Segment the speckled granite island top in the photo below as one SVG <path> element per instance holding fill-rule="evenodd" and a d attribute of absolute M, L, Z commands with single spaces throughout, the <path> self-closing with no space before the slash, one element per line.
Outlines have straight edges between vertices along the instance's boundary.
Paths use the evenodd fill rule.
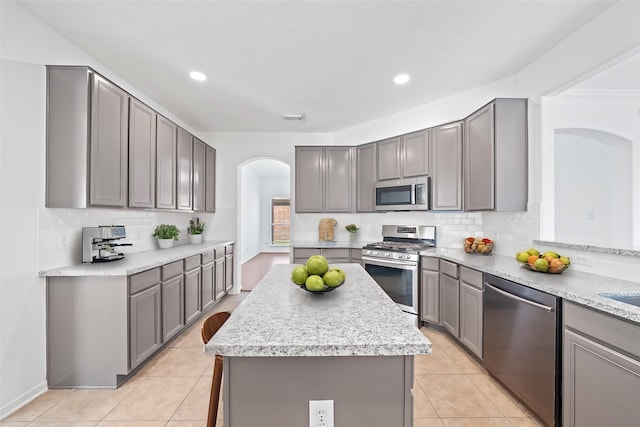
<path fill-rule="evenodd" d="M 359 264 L 334 264 L 330 266 L 342 268 L 347 276 L 346 282 L 339 288 L 330 293 L 316 294 L 305 291 L 289 281 L 293 265 L 282 264 L 275 266 L 261 281 L 235 310 L 229 319 L 205 347 L 205 353 L 236 357 L 329 356 L 371 356 L 410 355 L 431 352 L 431 344 L 417 328 L 411 325 L 400 310 Z"/>

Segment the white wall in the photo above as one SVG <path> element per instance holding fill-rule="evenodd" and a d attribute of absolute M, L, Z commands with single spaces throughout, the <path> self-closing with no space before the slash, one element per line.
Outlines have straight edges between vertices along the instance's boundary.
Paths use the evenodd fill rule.
<path fill-rule="evenodd" d="M 260 176 L 248 165 L 243 167 L 240 193 L 242 201 L 242 208 L 241 228 L 243 231 L 239 249 L 241 253 L 240 263 L 243 263 L 257 255 L 261 250 L 260 240 L 256 237 L 261 234 L 261 187 Z"/>
<path fill-rule="evenodd" d="M 277 158 L 293 166 L 295 145 L 359 144 L 461 118 L 494 97 L 521 96 L 530 98 L 530 205 L 527 213 L 372 214 L 335 216 L 339 220 L 338 239 L 347 240 L 343 225 L 351 221 L 362 225 L 362 237 L 378 239 L 380 224 L 406 222 L 433 223 L 439 227 L 440 242 L 445 246 L 454 245 L 467 233 L 496 235 L 497 249 L 501 254 L 517 244 L 526 245 L 538 235 L 540 190 L 539 179 L 542 173 L 541 147 L 549 143 L 549 135 L 541 128 L 540 97 L 566 85 L 640 44 L 640 33 L 637 29 L 640 16 L 640 2 L 619 2 L 513 77 L 455 96 L 331 135 L 294 133 L 280 134 L 219 133 L 199 134 L 98 62 L 27 13 L 12 1 L 1 1 L 0 20 L 2 69 L 0 171 L 0 250 L 2 270 L 0 276 L 0 419 L 45 389 L 45 363 L 44 280 L 36 278 L 38 270 L 65 260 L 75 260 L 73 245 L 79 227 L 121 219 L 136 242 L 133 250 L 153 247 L 147 235 L 155 223 L 163 221 L 188 222 L 189 215 L 111 210 L 50 210 L 44 208 L 44 64 L 78 64 L 92 66 L 151 106 L 217 149 L 217 213 L 205 219 L 208 224 L 207 237 L 241 240 L 241 232 L 237 230 L 239 201 L 237 197 L 239 166 L 256 156 Z M 638 260 L 603 257 L 608 264 L 581 267 L 588 271 L 599 271 L 637 278 Z M 295 238 L 308 239 L 317 237 L 317 217 L 313 215 L 295 215 L 292 219 Z"/>

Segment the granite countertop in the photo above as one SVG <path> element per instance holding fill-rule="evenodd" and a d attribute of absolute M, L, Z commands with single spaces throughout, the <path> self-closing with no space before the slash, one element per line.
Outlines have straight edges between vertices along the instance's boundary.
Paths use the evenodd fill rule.
<path fill-rule="evenodd" d="M 74 265 L 44 270 L 39 272 L 39 276 L 43 277 L 56 276 L 125 276 L 134 274 L 194 255 L 209 251 L 217 247 L 233 243 L 233 241 L 205 241 L 200 244 L 186 244 L 164 249 L 160 249 L 126 254 L 124 259 L 105 263 L 82 263 Z"/>
<path fill-rule="evenodd" d="M 279 264 L 273 268 L 234 311 L 232 316 L 205 346 L 205 353 L 236 357 L 331 356 L 367 356 L 410 355 L 431 352 L 431 344 L 415 326 L 411 325 L 401 311 L 359 264 L 334 264 L 330 266 L 342 268 L 347 276 L 345 284 L 332 292 L 321 294 L 313 294 L 302 289 L 290 282 L 291 264 Z"/>
<path fill-rule="evenodd" d="M 439 257 L 471 268 L 500 277 L 561 297 L 567 300 L 609 313 L 636 323 L 640 323 L 640 308 L 604 297 L 599 294 L 633 294 L 640 295 L 640 282 L 629 281 L 583 272 L 570 268 L 561 274 L 545 274 L 524 269 L 513 257 L 495 254 L 488 256 L 476 254 L 467 254 L 461 249 L 449 249 L 439 248 L 420 252 L 424 256 Z"/>

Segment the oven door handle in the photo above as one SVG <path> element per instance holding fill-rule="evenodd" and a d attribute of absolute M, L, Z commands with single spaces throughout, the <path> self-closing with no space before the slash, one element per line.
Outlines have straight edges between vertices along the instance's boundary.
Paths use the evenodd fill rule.
<path fill-rule="evenodd" d="M 486 282 L 485 281 L 485 286 L 489 287 L 492 290 L 501 294 L 508 298 L 513 299 L 518 301 L 549 312 L 554 312 L 554 308 L 526 299 L 510 293 L 502 290 Z"/>
<path fill-rule="evenodd" d="M 397 265 L 407 267 L 415 267 L 417 270 L 417 263 L 415 262 L 400 261 L 389 259 L 385 259 L 383 260 L 362 256 L 362 261 L 371 261 L 371 264 L 383 266 L 391 264 L 392 265 Z"/>

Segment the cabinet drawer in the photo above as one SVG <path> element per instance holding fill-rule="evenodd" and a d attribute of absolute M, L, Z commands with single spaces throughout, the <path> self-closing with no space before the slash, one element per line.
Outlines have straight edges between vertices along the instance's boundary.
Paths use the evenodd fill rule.
<path fill-rule="evenodd" d="M 162 281 L 165 281 L 182 273 L 184 269 L 183 268 L 183 261 L 176 261 L 165 265 L 161 267 L 162 271 Z"/>
<path fill-rule="evenodd" d="M 438 258 L 426 257 L 421 257 L 421 267 L 423 270 L 427 270 L 438 271 L 439 269 L 439 260 Z"/>
<path fill-rule="evenodd" d="M 322 248 L 321 254 L 326 258 L 339 259 L 341 258 L 349 260 L 350 256 L 350 248 Z"/>
<path fill-rule="evenodd" d="M 213 251 L 209 251 L 211 252 L 208 252 L 201 254 L 202 259 L 202 263 L 203 265 L 206 264 L 213 262 L 215 258 L 215 252 Z"/>
<path fill-rule="evenodd" d="M 234 245 L 232 244 L 230 245 L 225 246 L 225 253 L 228 254 L 232 254 L 234 251 Z"/>
<path fill-rule="evenodd" d="M 160 272 L 158 267 L 153 269 L 149 270 L 130 276 L 129 281 L 129 294 L 132 295 L 143 290 L 160 282 Z"/>
<path fill-rule="evenodd" d="M 444 260 L 440 260 L 440 272 L 441 272 L 453 278 L 458 278 L 458 265 L 454 263 Z"/>
<path fill-rule="evenodd" d="M 223 258 L 224 258 L 225 254 L 225 248 L 223 247 L 219 247 L 221 248 L 216 248 L 214 251 L 216 260 Z"/>
<path fill-rule="evenodd" d="M 201 264 L 201 259 L 200 255 L 195 255 L 185 259 L 185 271 L 189 271 L 200 266 Z"/>
<path fill-rule="evenodd" d="M 305 259 L 313 255 L 319 255 L 321 252 L 320 248 L 294 248 L 294 258 L 305 258 Z"/>
<path fill-rule="evenodd" d="M 471 269 L 464 266 L 460 266 L 460 280 L 464 282 L 481 290 L 483 289 L 483 276 L 481 272 L 476 270 Z"/>

